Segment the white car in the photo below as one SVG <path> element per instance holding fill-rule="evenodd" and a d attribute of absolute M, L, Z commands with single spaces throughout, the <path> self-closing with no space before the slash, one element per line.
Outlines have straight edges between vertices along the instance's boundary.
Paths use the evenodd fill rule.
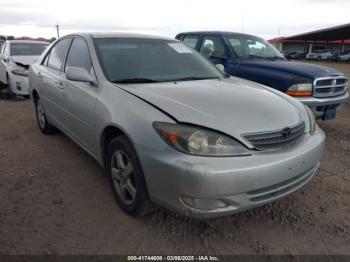
<path fill-rule="evenodd" d="M 308 54 L 307 53 L 306 59 L 309 60 L 313 59 L 320 60 L 327 60 L 331 58 L 332 57 L 332 53 L 330 51 L 326 50 L 317 50 L 312 52 Z"/>
<path fill-rule="evenodd" d="M 11 93 L 15 95 L 29 95 L 28 88 L 28 72 L 29 66 L 37 60 L 49 44 L 48 42 L 14 40 L 10 40 L 5 42 L 1 50 L 0 57 L 0 81 L 3 85 L 7 85 Z"/>
<path fill-rule="evenodd" d="M 337 58 L 337 61 L 350 61 L 350 51 L 345 51 L 341 53 L 340 53 Z"/>

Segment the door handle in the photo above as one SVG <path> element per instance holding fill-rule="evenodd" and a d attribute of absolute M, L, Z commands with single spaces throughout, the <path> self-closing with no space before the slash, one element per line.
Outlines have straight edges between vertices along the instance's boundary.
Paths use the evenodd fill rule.
<path fill-rule="evenodd" d="M 56 84 L 59 89 L 64 89 L 63 82 L 61 81 L 57 81 Z"/>
<path fill-rule="evenodd" d="M 63 84 L 63 82 L 61 81 L 58 82 L 58 86 L 60 89 L 64 89 Z"/>

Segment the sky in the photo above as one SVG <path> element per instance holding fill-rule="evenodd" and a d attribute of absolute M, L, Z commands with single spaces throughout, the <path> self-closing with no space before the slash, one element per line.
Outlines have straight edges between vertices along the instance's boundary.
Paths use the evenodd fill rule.
<path fill-rule="evenodd" d="M 81 0 L 0 0 L 0 35 L 12 35 L 16 37 L 24 36 L 49 38 L 57 36 L 55 25 L 60 24 L 60 36 L 75 32 L 92 32 L 103 31 L 132 32 L 173 37 L 180 32 L 196 30 L 218 30 L 240 32 L 256 35 L 268 39 L 281 36 L 288 36 L 342 24 L 350 23 L 350 0 L 230 0 L 117 0 L 97 0 L 93 1 Z"/>

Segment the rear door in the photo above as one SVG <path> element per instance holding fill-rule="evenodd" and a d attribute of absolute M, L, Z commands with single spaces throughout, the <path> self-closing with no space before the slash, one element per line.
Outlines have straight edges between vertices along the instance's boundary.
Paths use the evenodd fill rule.
<path fill-rule="evenodd" d="M 98 89 L 96 84 L 86 82 L 72 81 L 65 78 L 64 90 L 62 94 L 66 104 L 66 110 L 68 114 L 65 123 L 66 126 L 74 137 L 79 143 L 92 153 L 96 153 L 96 146 L 94 142 L 95 105 Z M 96 79 L 87 42 L 84 38 L 77 36 L 74 39 L 69 50 L 66 61 L 65 70 L 69 67 L 79 67 L 85 70 L 95 79 Z"/>
<path fill-rule="evenodd" d="M 46 112 L 49 118 L 57 125 L 62 129 L 66 130 L 65 121 L 67 114 L 67 104 L 63 93 L 64 91 L 64 84 L 65 76 L 63 71 L 65 59 L 70 45 L 73 37 L 66 37 L 56 43 L 52 48 L 45 58 L 41 66 L 41 69 L 38 76 L 41 80 L 40 95 Z"/>

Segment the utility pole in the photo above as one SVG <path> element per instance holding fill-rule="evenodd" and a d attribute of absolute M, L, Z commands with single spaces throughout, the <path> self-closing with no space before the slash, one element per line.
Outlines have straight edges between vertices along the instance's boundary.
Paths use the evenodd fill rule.
<path fill-rule="evenodd" d="M 244 31 L 244 27 L 245 17 L 245 13 L 244 11 L 241 17 L 241 33 L 245 32 Z"/>
<path fill-rule="evenodd" d="M 58 22 L 55 26 L 57 31 L 57 40 L 60 36 L 59 32 L 60 26 Z"/>

